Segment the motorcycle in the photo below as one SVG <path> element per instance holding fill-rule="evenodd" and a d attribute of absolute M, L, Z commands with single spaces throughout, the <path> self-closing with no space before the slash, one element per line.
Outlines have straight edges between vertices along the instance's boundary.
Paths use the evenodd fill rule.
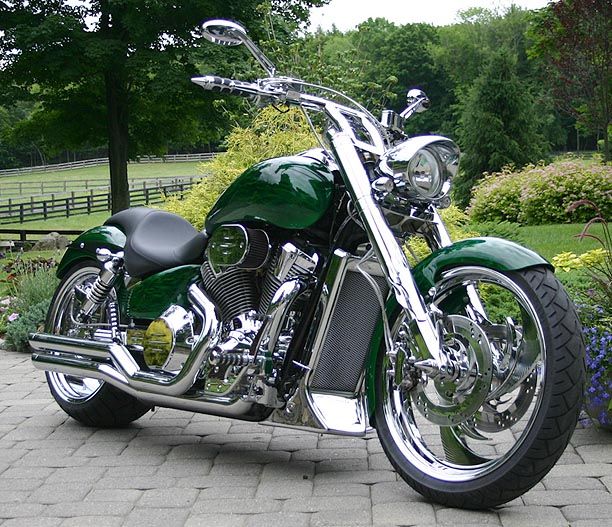
<path fill-rule="evenodd" d="M 567 445 L 578 418 L 584 381 L 584 349 L 576 312 L 546 259 L 519 245 L 497 238 L 474 238 L 452 243 L 438 210 L 448 206 L 451 182 L 458 169 L 460 151 L 452 140 L 436 135 L 408 137 L 402 132 L 405 120 L 429 107 L 429 100 L 421 90 L 410 90 L 404 112 L 384 111 L 380 121 L 358 103 L 333 89 L 278 75 L 274 65 L 236 23 L 216 19 L 203 24 L 203 35 L 213 43 L 229 46 L 244 44 L 266 71 L 268 76 L 251 83 L 209 75 L 191 79 L 203 89 L 245 96 L 259 103 L 301 107 L 322 147 L 291 156 L 266 160 L 246 170 L 217 200 L 200 233 L 181 217 L 159 210 L 137 207 L 114 214 L 101 226 L 85 231 L 70 245 L 58 267 L 59 284 L 49 310 L 45 331 L 30 335 L 33 365 L 45 371 L 52 396 L 66 413 L 87 426 L 121 427 L 159 406 L 317 432 L 362 437 L 376 430 L 384 451 L 400 477 L 426 497 L 451 507 L 490 508 L 514 499 L 535 485 L 553 466 Z M 432 253 L 413 266 L 406 255 L 406 240 L 415 236 L 425 239 Z M 326 127 L 318 135 L 313 116 Z"/>

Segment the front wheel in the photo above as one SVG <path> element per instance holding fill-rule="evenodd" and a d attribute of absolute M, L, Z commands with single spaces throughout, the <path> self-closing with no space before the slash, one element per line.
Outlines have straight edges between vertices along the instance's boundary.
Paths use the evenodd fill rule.
<path fill-rule="evenodd" d="M 446 271 L 437 285 L 431 304 L 440 315 L 439 325 L 443 328 L 445 355 L 450 366 L 445 375 L 419 367 L 419 353 L 409 340 L 410 330 L 402 313 L 391 326 L 395 349 L 380 351 L 377 364 L 376 425 L 381 443 L 392 464 L 405 481 L 423 495 L 448 506 L 475 509 L 489 508 L 512 500 L 533 487 L 552 467 L 564 451 L 578 419 L 584 382 L 584 346 L 579 322 L 574 307 L 552 272 L 544 266 L 503 273 L 486 268 L 466 266 Z"/>

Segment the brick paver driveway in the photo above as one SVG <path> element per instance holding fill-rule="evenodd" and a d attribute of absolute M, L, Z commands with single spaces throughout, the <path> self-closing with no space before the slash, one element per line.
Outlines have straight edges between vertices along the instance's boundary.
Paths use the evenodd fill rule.
<path fill-rule="evenodd" d="M 313 434 L 164 409 L 148 414 L 125 430 L 98 430 L 84 427 L 67 417 L 52 400 L 41 372 L 35 370 L 26 355 L 0 351 L 0 522 L 3 526 L 149 526 L 198 525 L 216 527 L 239 526 L 416 525 L 440 525 L 563 526 L 612 525 L 612 434 L 598 432 L 591 427 L 578 429 L 564 456 L 545 480 L 521 498 L 493 512 L 474 512 L 451 509 L 429 503 L 396 478 L 376 438 L 355 439 Z"/>

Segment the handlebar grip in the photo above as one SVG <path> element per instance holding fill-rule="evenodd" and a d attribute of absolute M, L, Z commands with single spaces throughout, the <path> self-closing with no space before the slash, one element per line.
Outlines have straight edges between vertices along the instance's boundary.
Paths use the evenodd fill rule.
<path fill-rule="evenodd" d="M 234 93 L 247 96 L 259 94 L 260 90 L 257 84 L 216 76 L 208 75 L 208 76 L 192 78 L 191 81 L 207 90 L 233 94 Z"/>

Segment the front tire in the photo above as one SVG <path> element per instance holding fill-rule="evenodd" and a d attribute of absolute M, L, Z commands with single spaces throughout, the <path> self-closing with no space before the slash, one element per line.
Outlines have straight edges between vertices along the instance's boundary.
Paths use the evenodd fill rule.
<path fill-rule="evenodd" d="M 84 425 L 103 428 L 123 427 L 140 417 L 150 410 L 150 406 L 139 401 L 133 397 L 102 381 L 54 372 L 46 372 L 47 382 L 52 395 L 60 407 L 69 415 Z M 92 332 L 75 324 L 75 316 L 80 305 L 75 293 L 75 287 L 85 289 L 95 281 L 100 269 L 95 261 L 84 261 L 78 263 L 70 269 L 61 281 L 52 299 L 44 329 L 50 333 L 83 338 L 94 338 Z M 104 322 L 106 307 L 104 304 L 93 316 L 97 322 Z"/>
<path fill-rule="evenodd" d="M 581 405 L 584 380 L 584 346 L 577 314 L 561 285 L 548 268 L 540 267 L 504 273 L 477 267 L 464 267 L 448 271 L 436 286 L 436 295 L 432 303 L 448 316 L 449 334 L 459 356 L 463 352 L 463 374 L 454 382 L 439 381 L 409 366 L 415 360 L 382 350 L 378 357 L 376 377 L 376 424 L 380 441 L 393 466 L 405 481 L 424 496 L 448 506 L 472 509 L 490 508 L 512 500 L 526 492 L 544 477 L 565 450 L 576 424 Z M 397 344 L 402 337 L 403 317 L 400 313 L 394 324 L 393 336 Z M 476 342 L 489 354 L 485 357 L 467 349 Z M 463 410 L 468 414 L 458 418 Z"/>

